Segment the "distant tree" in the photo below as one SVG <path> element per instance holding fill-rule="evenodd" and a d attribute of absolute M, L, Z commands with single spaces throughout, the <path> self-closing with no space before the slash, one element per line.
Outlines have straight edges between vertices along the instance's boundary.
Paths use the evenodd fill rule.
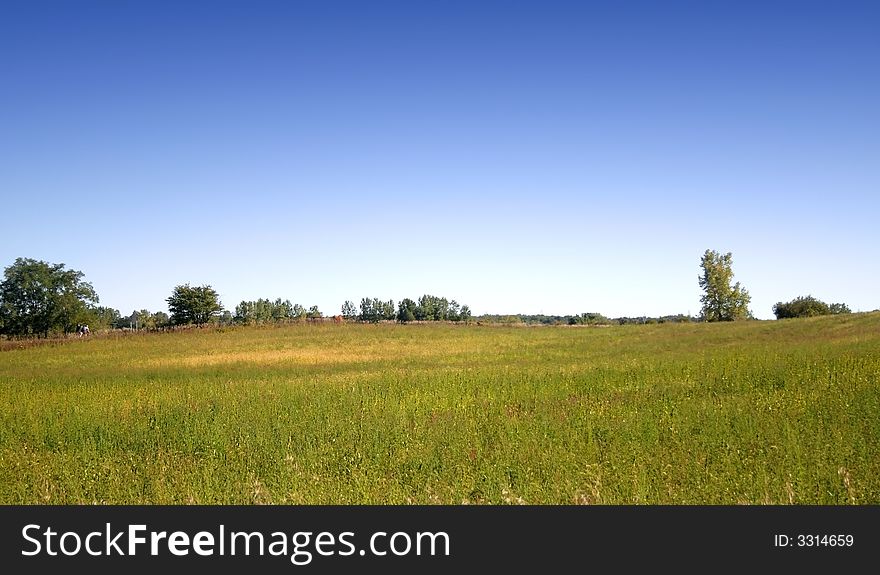
<path fill-rule="evenodd" d="M 455 300 L 447 300 L 446 298 L 425 294 L 416 302 L 406 297 L 398 303 L 397 313 L 391 316 L 390 311 L 394 301 L 384 302 L 385 311 L 382 315 L 386 319 L 395 318 L 402 323 L 413 321 L 461 321 L 468 322 L 473 318 L 469 306 L 461 305 Z"/>
<path fill-rule="evenodd" d="M 307 313 L 301 305 L 292 303 L 289 299 L 284 300 L 277 298 L 273 301 L 266 298 L 261 298 L 255 301 L 242 301 L 236 306 L 234 315 L 231 320 L 236 323 L 254 325 L 269 323 L 284 323 L 304 318 Z"/>
<path fill-rule="evenodd" d="M 204 325 L 220 314 L 223 308 L 216 291 L 209 285 L 193 287 L 188 284 L 176 286 L 171 296 L 167 300 L 171 314 L 170 320 L 173 325 L 182 325 L 189 324 Z"/>
<path fill-rule="evenodd" d="M 568 325 L 610 325 L 612 321 L 600 313 L 593 312 L 589 312 L 569 317 L 567 321 Z"/>
<path fill-rule="evenodd" d="M 349 321 L 353 321 L 357 319 L 358 313 L 356 305 L 351 300 L 346 300 L 343 305 L 341 310 L 341 314 L 345 320 Z"/>
<path fill-rule="evenodd" d="M 393 321 L 396 317 L 395 309 L 395 305 L 393 299 L 386 302 L 381 302 L 381 316 L 383 320 Z"/>
<path fill-rule="evenodd" d="M 134 319 L 133 315 L 123 316 L 120 315 L 113 327 L 117 329 L 126 329 L 134 327 Z"/>
<path fill-rule="evenodd" d="M 450 300 L 448 307 L 448 316 L 447 318 L 449 321 L 458 322 L 461 320 L 460 313 L 460 306 L 456 300 Z"/>
<path fill-rule="evenodd" d="M 360 308 L 359 320 L 368 323 L 376 323 L 382 319 L 383 310 L 382 309 L 382 302 L 377 298 L 362 298 Z"/>
<path fill-rule="evenodd" d="M 84 323 L 90 326 L 90 330 L 94 331 L 98 329 L 111 329 L 115 327 L 120 319 L 121 314 L 118 310 L 101 306 L 95 306 L 88 309 L 87 315 L 88 319 Z"/>
<path fill-rule="evenodd" d="M 706 250 L 701 261 L 701 265 L 703 272 L 698 278 L 699 285 L 706 292 L 701 296 L 702 310 L 702 315 L 705 321 L 730 321 L 750 318 L 748 306 L 751 298 L 747 291 L 738 282 L 731 287 L 733 274 L 732 267 L 732 253 L 722 254 L 713 250 Z"/>
<path fill-rule="evenodd" d="M 242 301 L 235 307 L 234 322 L 242 324 L 250 324 L 255 323 L 254 302 L 248 301 Z"/>
<path fill-rule="evenodd" d="M 448 300 L 444 297 L 445 298 L 436 298 L 434 308 L 434 321 L 445 321 L 448 319 L 449 309 L 448 311 L 449 304 Z"/>
<path fill-rule="evenodd" d="M 148 330 L 155 329 L 156 325 L 153 318 L 153 314 L 145 309 L 143 309 L 135 313 L 137 322 L 136 326 L 140 329 L 146 329 Z"/>
<path fill-rule="evenodd" d="M 433 313 L 432 300 L 428 299 L 427 296 L 424 296 L 419 299 L 418 303 L 413 311 L 415 319 L 419 321 L 424 321 L 433 319 Z"/>
<path fill-rule="evenodd" d="M 293 312 L 293 303 L 289 300 L 282 300 L 278 297 L 272 304 L 271 316 L 273 321 L 278 322 L 285 322 L 294 319 Z"/>
<path fill-rule="evenodd" d="M 118 321 L 118 326 L 122 328 L 137 329 L 138 325 L 138 316 L 137 311 L 132 311 L 132 313 L 127 316 L 121 317 L 119 323 Z"/>
<path fill-rule="evenodd" d="M 16 337 L 31 336 L 47 337 L 52 332 L 73 332 L 78 323 L 82 323 L 90 317 L 89 308 L 98 303 L 98 297 L 91 284 L 83 281 L 83 273 L 75 270 L 66 270 L 64 264 L 52 264 L 27 258 L 17 258 L 14 263 L 5 269 L 3 281 L 0 285 L 0 323 L 3 333 Z"/>
<path fill-rule="evenodd" d="M 134 311 L 128 316 L 121 316 L 116 312 L 117 317 L 111 326 L 120 329 L 145 329 L 152 330 L 165 327 L 170 324 L 170 317 L 164 312 L 158 312 L 152 313 L 145 309 Z"/>
<path fill-rule="evenodd" d="M 254 302 L 254 318 L 256 323 L 261 324 L 267 323 L 273 321 L 273 308 L 272 303 L 267 299 L 261 298 Z"/>
<path fill-rule="evenodd" d="M 158 328 L 164 328 L 170 324 L 170 319 L 169 315 L 164 312 L 158 311 L 160 312 L 155 312 L 152 316 L 152 321 L 154 325 Z"/>
<path fill-rule="evenodd" d="M 828 315 L 830 312 L 828 305 L 814 297 L 809 295 L 804 297 L 799 297 L 787 303 L 779 302 L 773 306 L 773 312 L 778 319 L 794 318 L 801 317 L 810 317 L 824 315 Z"/>
<path fill-rule="evenodd" d="M 773 306 L 773 312 L 778 319 L 811 317 L 834 314 L 851 313 L 849 307 L 841 303 L 837 303 L 829 305 L 822 301 L 810 295 L 795 298 L 789 302 L 779 302 Z"/>
<path fill-rule="evenodd" d="M 318 319 L 323 317 L 323 314 L 319 310 L 318 306 L 315 305 L 311 306 L 305 316 L 309 319 Z"/>
<path fill-rule="evenodd" d="M 402 323 L 407 323 L 416 320 L 415 311 L 417 307 L 416 302 L 409 298 L 405 298 L 399 302 L 398 307 L 397 320 Z"/>
<path fill-rule="evenodd" d="M 842 303 L 834 303 L 829 305 L 829 310 L 831 314 L 847 314 L 852 313 L 850 308 L 846 304 Z"/>
<path fill-rule="evenodd" d="M 419 300 L 415 315 L 416 319 L 420 320 L 437 321 L 444 321 L 448 319 L 449 311 L 449 304 L 448 299 L 426 294 L 422 296 Z"/>

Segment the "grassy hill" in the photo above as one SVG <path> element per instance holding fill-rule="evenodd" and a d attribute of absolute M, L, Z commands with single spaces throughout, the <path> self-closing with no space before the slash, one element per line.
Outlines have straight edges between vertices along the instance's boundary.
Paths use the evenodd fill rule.
<path fill-rule="evenodd" d="M 880 504 L 880 313 L 796 320 L 726 324 L 675 324 L 597 328 L 539 328 L 438 325 L 299 325 L 105 337 L 0 352 L 0 503 L 550 503 L 714 503 Z"/>

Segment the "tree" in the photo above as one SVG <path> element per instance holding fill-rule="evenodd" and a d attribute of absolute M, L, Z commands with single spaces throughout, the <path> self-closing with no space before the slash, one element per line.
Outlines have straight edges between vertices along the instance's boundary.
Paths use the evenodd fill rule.
<path fill-rule="evenodd" d="M 272 319 L 276 322 L 287 321 L 293 319 L 293 304 L 288 300 L 283 301 L 279 298 L 277 298 L 272 307 Z"/>
<path fill-rule="evenodd" d="M 829 310 L 830 314 L 847 314 L 852 313 L 850 308 L 844 303 L 834 303 L 829 305 Z"/>
<path fill-rule="evenodd" d="M 74 270 L 66 270 L 64 264 L 54 264 L 27 258 L 17 258 L 13 264 L 5 269 L 3 281 L 0 285 L 0 324 L 3 333 L 16 337 L 35 336 L 48 337 L 49 333 L 56 331 L 65 333 L 73 331 L 78 323 L 83 323 L 92 317 L 88 309 L 98 303 L 98 296 L 90 283 L 83 281 L 84 273 Z"/>
<path fill-rule="evenodd" d="M 773 311 L 777 319 L 822 316 L 820 315 L 828 315 L 830 312 L 829 306 L 824 302 L 810 295 L 803 297 L 798 297 L 788 303 L 778 302 L 773 307 Z"/>
<path fill-rule="evenodd" d="M 90 307 L 87 314 L 88 318 L 85 323 L 90 326 L 90 330 L 103 329 L 111 329 L 115 327 L 120 320 L 120 313 L 118 310 L 101 306 Z"/>
<path fill-rule="evenodd" d="M 846 304 L 840 303 L 828 304 L 810 295 L 798 297 L 789 302 L 779 302 L 773 306 L 773 312 L 778 319 L 808 317 L 846 313 L 852 313 Z"/>
<path fill-rule="evenodd" d="M 386 302 L 381 302 L 381 316 L 383 320 L 388 320 L 390 321 L 396 319 L 395 306 L 393 299 Z"/>
<path fill-rule="evenodd" d="M 265 298 L 261 298 L 255 301 L 242 301 L 236 306 L 234 316 L 230 314 L 229 322 L 221 315 L 221 323 L 228 323 L 232 322 L 251 325 L 267 323 L 284 323 L 299 319 L 307 314 L 300 304 L 293 304 L 289 299 L 283 300 L 276 298 L 273 302 Z"/>
<path fill-rule="evenodd" d="M 360 321 L 371 323 L 378 323 L 382 317 L 382 302 L 377 298 L 362 298 L 360 306 L 360 313 L 359 317 Z"/>
<path fill-rule="evenodd" d="M 156 328 L 156 324 L 153 320 L 153 314 L 146 309 L 142 309 L 136 313 L 136 327 L 140 329 L 145 329 L 150 330 Z"/>
<path fill-rule="evenodd" d="M 417 308 L 416 302 L 409 298 L 405 298 L 399 302 L 398 307 L 397 320 L 402 323 L 407 323 L 416 320 L 415 311 Z"/>
<path fill-rule="evenodd" d="M 455 300 L 451 300 L 449 303 L 448 314 L 448 318 L 450 321 L 457 322 L 461 320 L 460 313 L 460 304 Z"/>
<path fill-rule="evenodd" d="M 172 324 L 177 325 L 193 324 L 200 325 L 206 324 L 223 310 L 218 294 L 211 286 L 207 285 L 192 287 L 188 284 L 176 286 L 171 296 L 167 300 L 171 315 L 170 320 Z"/>
<path fill-rule="evenodd" d="M 415 319 L 419 321 L 425 321 L 433 318 L 433 309 L 429 307 L 431 305 L 431 301 L 426 296 L 422 296 L 413 311 Z"/>
<path fill-rule="evenodd" d="M 235 311 L 234 319 L 237 323 L 246 324 L 255 323 L 254 314 L 254 302 L 248 301 L 242 301 L 236 306 Z"/>
<path fill-rule="evenodd" d="M 567 318 L 568 319 L 568 325 L 609 325 L 612 321 L 603 315 L 603 314 L 595 312 L 589 312 Z"/>
<path fill-rule="evenodd" d="M 170 317 L 165 312 L 159 311 L 152 314 L 152 321 L 157 328 L 163 328 L 170 324 Z"/>
<path fill-rule="evenodd" d="M 341 314 L 345 320 L 349 321 L 353 321 L 357 319 L 358 314 L 356 306 L 351 300 L 346 300 L 343 305 L 341 310 Z"/>
<path fill-rule="evenodd" d="M 319 311 L 318 305 L 311 306 L 306 314 L 307 319 L 319 319 L 323 317 L 323 313 Z"/>
<path fill-rule="evenodd" d="M 260 298 L 255 303 L 254 311 L 256 323 L 261 324 L 272 321 L 272 304 L 268 299 Z"/>
<path fill-rule="evenodd" d="M 751 298 L 747 291 L 738 282 L 731 287 L 733 274 L 732 267 L 732 253 L 722 254 L 713 250 L 706 250 L 701 261 L 701 265 L 703 272 L 698 278 L 699 285 L 706 292 L 701 296 L 702 310 L 702 315 L 705 321 L 729 321 L 746 319 L 751 316 L 748 306 Z"/>
<path fill-rule="evenodd" d="M 449 310 L 449 303 L 447 299 L 425 294 L 419 300 L 417 308 L 414 312 L 416 319 L 421 321 L 425 320 L 432 321 L 444 321 L 448 318 Z"/>

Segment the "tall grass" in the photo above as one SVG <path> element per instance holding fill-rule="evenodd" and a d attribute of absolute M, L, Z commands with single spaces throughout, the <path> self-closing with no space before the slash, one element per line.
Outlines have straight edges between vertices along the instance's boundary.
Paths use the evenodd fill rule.
<path fill-rule="evenodd" d="M 880 314 L 857 315 L 774 322 L 584 328 L 510 328 L 440 325 L 303 325 L 127 336 L 0 352 L 0 503 L 566 503 L 732 503 L 857 504 L 880 503 Z"/>

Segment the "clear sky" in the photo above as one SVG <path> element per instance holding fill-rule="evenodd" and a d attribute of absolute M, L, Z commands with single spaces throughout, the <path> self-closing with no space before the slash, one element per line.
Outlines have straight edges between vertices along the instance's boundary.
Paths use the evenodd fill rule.
<path fill-rule="evenodd" d="M 756 317 L 770 318 L 773 303 L 808 294 L 864 311 L 880 308 L 880 2 L 566 2 L 538 1 L 262 2 L 58 1 L 0 2 L 0 194 L 3 226 L 0 267 L 27 256 L 80 269 L 110 308 L 160 310 L 176 284 L 212 284 L 228 309 L 245 299 L 282 297 L 335 314 L 346 299 L 445 296 L 470 305 L 474 313 L 603 313 L 612 317 L 699 312 L 699 260 L 706 248 L 733 252 L 735 277 L 750 291 Z"/>

